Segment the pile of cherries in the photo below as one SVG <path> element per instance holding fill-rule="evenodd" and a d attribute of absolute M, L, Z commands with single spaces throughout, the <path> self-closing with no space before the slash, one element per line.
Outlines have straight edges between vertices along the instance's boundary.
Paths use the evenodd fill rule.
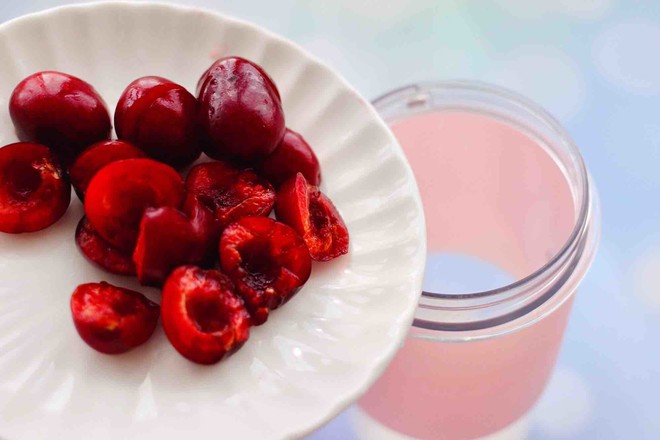
<path fill-rule="evenodd" d="M 111 122 L 105 103 L 92 86 L 76 77 L 53 71 L 35 73 L 22 81 L 12 93 L 9 109 L 20 142 L 0 148 L 0 231 L 11 233 L 31 232 L 49 227 L 65 214 L 71 199 L 71 184 L 83 204 L 85 214 L 74 233 L 77 245 L 89 260 L 113 274 L 135 275 L 142 285 L 163 287 L 160 307 L 140 293 L 103 282 L 79 285 L 71 297 L 71 310 L 76 328 L 84 341 L 102 353 L 123 353 L 147 341 L 157 326 L 159 314 L 168 339 L 183 356 L 197 363 L 213 364 L 239 349 L 248 338 L 250 326 L 264 324 L 270 312 L 287 302 L 311 276 L 312 260 L 328 261 L 348 252 L 348 231 L 335 206 L 318 188 L 321 178 L 319 162 L 307 142 L 297 133 L 286 128 L 280 95 L 273 81 L 260 66 L 240 57 L 226 57 L 215 62 L 199 79 L 196 98 L 183 87 L 159 76 L 142 77 L 128 85 L 118 102 L 113 120 L 118 140 L 110 140 Z M 189 168 L 203 152 L 213 160 Z M 268 217 L 274 208 L 277 221 Z M 179 171 L 188 170 L 185 181 Z"/>

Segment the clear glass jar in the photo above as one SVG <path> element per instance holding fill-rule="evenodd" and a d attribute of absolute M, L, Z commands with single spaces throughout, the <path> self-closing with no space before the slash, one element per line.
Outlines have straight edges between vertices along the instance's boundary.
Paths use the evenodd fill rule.
<path fill-rule="evenodd" d="M 554 367 L 576 289 L 591 264 L 598 243 L 600 212 L 596 191 L 578 149 L 563 128 L 540 107 L 511 92 L 476 82 L 442 82 L 411 85 L 391 92 L 375 100 L 374 105 L 393 130 L 410 161 L 420 187 L 426 215 L 429 256 L 424 290 L 408 339 L 380 379 L 358 403 L 363 417 L 382 427 L 377 438 L 383 438 L 384 431 L 422 439 L 468 439 L 482 437 L 504 429 L 523 417 L 539 398 Z M 433 272 L 445 259 L 432 263 L 440 254 L 469 256 L 499 267 L 513 278 L 514 282 L 477 291 L 439 292 Z M 370 437 L 368 430 L 358 429 L 363 437 Z M 472 278 L 480 278 L 476 268 Z"/>

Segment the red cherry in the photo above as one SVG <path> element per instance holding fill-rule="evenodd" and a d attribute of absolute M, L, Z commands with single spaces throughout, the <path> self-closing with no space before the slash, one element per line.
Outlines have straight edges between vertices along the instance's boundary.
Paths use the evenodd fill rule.
<path fill-rule="evenodd" d="M 194 195 L 213 210 L 221 226 L 224 227 L 230 223 L 243 217 L 252 216 L 268 216 L 275 203 L 275 191 L 270 183 L 250 170 L 236 168 L 224 162 L 211 162 L 197 165 L 191 169 L 186 179 L 186 189 L 188 193 Z"/>
<path fill-rule="evenodd" d="M 52 71 L 43 71 L 29 76 L 17 85 L 10 98 L 9 109 L 19 140 L 36 142 L 46 145 L 54 150 L 66 164 L 71 163 L 78 153 L 91 144 L 109 137 L 111 126 L 110 117 L 103 99 L 91 85 L 71 75 Z"/>
<path fill-rule="evenodd" d="M 138 292 L 114 286 L 105 282 L 83 284 L 78 286 L 71 296 L 70 306 L 75 326 L 80 336 L 89 346 L 98 351 L 107 354 L 117 354 L 126 352 L 146 342 L 154 332 L 158 321 L 160 307 Z"/>
<path fill-rule="evenodd" d="M 200 122 L 202 130 L 206 134 L 205 151 L 210 157 L 218 159 L 229 159 L 249 164 L 265 159 L 276 147 L 284 135 L 285 127 L 284 113 L 281 104 L 279 94 L 272 81 L 259 66 L 245 59 L 237 57 L 228 57 L 217 60 L 203 76 L 198 96 L 200 107 Z"/>
<path fill-rule="evenodd" d="M 309 145 L 301 135 L 287 128 L 283 139 L 275 150 L 265 161 L 261 163 L 259 168 L 263 175 L 276 187 L 281 186 L 284 182 L 297 173 L 301 172 L 310 184 L 317 186 L 321 184 L 321 174 L 319 162 L 315 154 Z"/>
<path fill-rule="evenodd" d="M 155 76 L 146 76 L 133 81 L 125 90 L 119 99 L 115 113 L 115 124 L 118 137 L 133 143 L 156 159 L 178 168 L 188 165 L 198 158 L 201 153 L 197 121 L 198 107 L 197 100 L 183 87 L 167 79 Z"/>
<path fill-rule="evenodd" d="M 316 186 L 308 185 L 303 175 L 299 173 L 283 184 L 277 195 L 277 201 L 275 209 L 277 219 L 289 225 L 302 236 L 309 249 L 312 259 L 320 261 L 327 261 L 347 253 L 349 245 L 349 234 L 343 219 L 329 198 L 322 193 Z"/>
<path fill-rule="evenodd" d="M 236 286 L 239 294 L 243 299 L 255 325 L 260 325 L 266 321 L 270 310 L 278 308 L 292 297 L 308 279 L 311 273 L 311 259 L 305 243 L 295 231 L 286 225 L 265 217 L 245 217 L 231 224 L 223 231 L 220 242 L 220 260 L 223 271 L 228 274 Z"/>
<path fill-rule="evenodd" d="M 109 272 L 121 275 L 136 275 L 136 270 L 130 255 L 110 244 L 99 235 L 94 230 L 85 217 L 83 217 L 77 226 L 75 235 L 77 244 L 80 249 L 87 259 Z"/>
<path fill-rule="evenodd" d="M 220 234 L 220 229 L 218 223 L 210 209 L 197 201 L 194 197 L 188 197 L 184 206 L 184 210 L 188 215 L 174 208 L 168 207 L 147 210 L 142 217 L 139 234 L 133 257 L 137 270 L 137 277 L 141 284 L 159 286 L 163 284 L 172 270 L 179 266 L 187 264 L 200 264 L 211 261 L 216 250 Z"/>
<path fill-rule="evenodd" d="M 18 233 L 38 231 L 51 225 L 63 216 L 69 205 L 71 193 L 71 187 L 57 160 L 48 148 L 42 145 L 30 143 L 16 143 L 0 148 L 0 231 L 10 233 Z"/>
<path fill-rule="evenodd" d="M 140 283 L 150 285 L 161 286 L 174 268 L 187 264 L 201 264 L 211 262 L 218 248 L 217 244 L 220 237 L 221 228 L 212 211 L 194 196 L 188 195 L 182 212 L 177 209 L 167 207 L 147 210 L 142 217 L 140 224 L 140 232 L 133 256 L 133 260 L 137 268 L 137 276 Z"/>
<path fill-rule="evenodd" d="M 205 84 L 206 80 L 210 77 L 217 75 L 218 70 L 222 70 L 222 65 L 217 62 L 222 60 L 218 60 L 207 69 L 202 75 L 199 79 L 196 86 L 196 95 L 200 96 L 199 95 L 202 88 Z M 255 63 L 251 63 L 261 74 L 276 94 L 277 98 L 281 101 L 280 93 L 271 77 L 268 74 L 262 67 Z"/>
<path fill-rule="evenodd" d="M 189 263 L 195 263 L 193 256 L 195 252 L 196 241 L 193 236 L 194 232 L 188 218 L 176 208 L 166 207 L 161 208 L 151 208 L 146 210 L 141 220 L 140 231 L 133 255 L 133 259 L 136 266 L 138 279 L 141 284 L 157 286 L 162 284 L 173 269 L 178 266 Z"/>
<path fill-rule="evenodd" d="M 123 250 L 132 252 L 138 236 L 140 222 L 143 214 L 147 208 L 167 207 L 179 207 L 183 201 L 184 191 L 182 179 L 174 169 L 162 163 L 149 159 L 126 159 L 109 164 L 96 173 L 89 184 L 85 197 L 85 212 L 89 221 L 96 231 L 107 241 Z"/>
<path fill-rule="evenodd" d="M 194 259 L 199 263 L 212 264 L 218 257 L 218 244 L 222 230 L 222 226 L 212 209 L 204 203 L 194 194 L 188 193 L 183 207 L 183 211 L 190 220 L 191 225 L 198 243 L 195 255 L 200 255 Z"/>
<path fill-rule="evenodd" d="M 80 200 L 84 202 L 84 195 L 88 185 L 94 175 L 107 164 L 120 160 L 134 158 L 143 158 L 147 155 L 141 150 L 129 143 L 117 140 L 104 140 L 92 145 L 81 153 L 74 162 L 69 171 L 71 182 Z"/>
<path fill-rule="evenodd" d="M 177 268 L 168 278 L 162 291 L 162 323 L 167 337 L 178 352 L 191 361 L 202 364 L 214 364 L 238 350 L 249 339 L 250 318 L 240 298 L 235 294 L 234 287 L 227 276 L 216 270 L 206 271 L 194 266 L 184 266 Z"/>

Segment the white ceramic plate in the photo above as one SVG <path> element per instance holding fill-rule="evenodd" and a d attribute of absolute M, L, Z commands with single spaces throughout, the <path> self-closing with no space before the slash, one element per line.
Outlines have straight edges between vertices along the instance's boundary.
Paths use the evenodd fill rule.
<path fill-rule="evenodd" d="M 312 278 L 290 303 L 272 314 L 266 325 L 253 329 L 250 340 L 237 354 L 216 366 L 204 367 L 188 362 L 175 352 L 160 329 L 146 345 L 122 356 L 106 356 L 93 351 L 79 339 L 72 324 L 68 306 L 70 294 L 79 283 L 103 280 L 139 290 L 158 300 L 158 291 L 139 287 L 132 279 L 111 276 L 88 263 L 76 249 L 72 235 L 83 210 L 76 198 L 63 220 L 45 231 L 17 236 L 0 234 L 0 438 L 7 440 L 34 438 L 63 439 L 174 438 L 195 435 L 227 439 L 300 437 L 327 421 L 364 392 L 385 367 L 406 334 L 419 295 L 425 258 L 425 235 L 422 208 L 413 175 L 397 143 L 377 114 L 340 76 L 290 42 L 250 24 L 207 11 L 155 4 L 106 3 L 61 8 L 20 18 L 0 27 L 0 144 L 16 141 L 6 105 L 13 87 L 29 73 L 50 69 L 65 71 L 91 82 L 113 110 L 120 92 L 132 79 L 149 74 L 163 75 L 193 90 L 200 74 L 220 55 L 240 55 L 260 63 L 274 78 L 282 94 L 288 126 L 301 132 L 316 150 L 322 165 L 325 192 L 333 199 L 347 222 L 352 242 L 349 255 L 328 263 L 314 265 Z"/>

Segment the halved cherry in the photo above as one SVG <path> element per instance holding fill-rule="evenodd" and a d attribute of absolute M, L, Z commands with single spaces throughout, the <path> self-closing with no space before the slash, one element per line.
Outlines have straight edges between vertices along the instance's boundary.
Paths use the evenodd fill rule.
<path fill-rule="evenodd" d="M 302 174 L 298 173 L 283 184 L 277 195 L 277 201 L 275 209 L 277 219 L 289 225 L 302 236 L 309 249 L 312 259 L 319 261 L 327 261 L 347 253 L 349 245 L 349 234 L 343 219 L 332 202 L 315 186 L 309 185 Z"/>
<path fill-rule="evenodd" d="M 310 184 L 317 186 L 321 184 L 321 174 L 319 161 L 312 149 L 302 136 L 294 131 L 287 128 L 284 137 L 278 146 L 265 161 L 261 163 L 259 169 L 263 174 L 275 187 L 279 187 L 287 180 L 298 172 L 302 173 Z"/>
<path fill-rule="evenodd" d="M 29 76 L 19 83 L 12 93 L 9 104 L 9 111 L 19 139 L 31 142 L 38 142 L 51 148 L 66 165 L 70 164 L 83 149 L 97 141 L 109 138 L 111 127 L 110 117 L 103 99 L 91 85 L 76 77 L 64 73 L 52 71 L 43 71 Z"/>
<path fill-rule="evenodd" d="M 255 325 L 260 325 L 266 321 L 270 310 L 278 308 L 292 297 L 308 279 L 311 273 L 311 261 L 308 249 L 300 236 L 291 228 L 270 218 L 262 217 L 245 217 L 231 224 L 223 232 L 220 242 L 220 258 L 222 270 L 232 279 L 245 303 Z"/>
<path fill-rule="evenodd" d="M 117 140 L 105 140 L 96 143 L 84 150 L 77 158 L 69 170 L 71 182 L 80 200 L 84 202 L 84 195 L 89 184 L 94 175 L 102 168 L 110 163 L 124 159 L 139 158 L 147 157 L 146 153 L 134 146 L 126 142 Z"/>
<path fill-rule="evenodd" d="M 216 270 L 205 271 L 195 266 L 183 266 L 178 268 L 168 277 L 162 292 L 162 323 L 167 337 L 178 352 L 191 361 L 202 364 L 214 364 L 236 351 L 249 339 L 250 317 L 241 299 L 235 292 L 231 280 L 221 272 Z"/>
<path fill-rule="evenodd" d="M 121 249 L 132 252 L 136 243 L 142 216 L 147 208 L 168 207 L 179 207 L 183 201 L 184 191 L 182 179 L 176 171 L 168 165 L 149 159 L 127 159 L 111 163 L 104 167 L 92 178 L 85 195 L 85 212 L 90 223 L 103 238 Z"/>
<path fill-rule="evenodd" d="M 196 99 L 183 87 L 165 78 L 154 76 L 146 76 L 138 79 L 129 84 L 118 101 L 115 116 L 115 124 L 118 137 L 130 141 L 158 160 L 176 167 L 183 167 L 193 162 L 201 153 L 198 124 L 198 104 Z"/>
<path fill-rule="evenodd" d="M 129 254 L 117 248 L 105 240 L 94 230 L 85 217 L 83 217 L 78 224 L 75 235 L 76 242 L 85 257 L 102 268 L 111 273 L 122 275 L 136 275 L 135 266 Z"/>
<path fill-rule="evenodd" d="M 188 218 L 181 212 L 175 208 L 169 207 L 150 208 L 145 211 L 140 224 L 140 231 L 133 255 L 133 260 L 136 266 L 138 279 L 143 285 L 159 285 L 163 283 L 169 274 L 175 267 L 189 263 L 196 263 L 194 256 L 196 243 L 192 226 Z"/>
<path fill-rule="evenodd" d="M 211 207 L 202 202 L 199 197 L 192 193 L 188 193 L 184 202 L 183 211 L 190 220 L 194 234 L 198 242 L 197 252 L 195 255 L 199 255 L 198 263 L 202 263 L 211 264 L 218 256 L 218 243 L 222 230 L 222 226 L 220 222 L 216 217 Z"/>
<path fill-rule="evenodd" d="M 117 354 L 126 352 L 146 342 L 154 332 L 158 321 L 159 313 L 159 306 L 148 299 L 140 293 L 127 289 L 114 286 L 106 282 L 79 285 L 73 293 L 70 302 L 70 306 L 74 323 L 77 330 L 82 339 L 91 347 L 100 352 L 108 354 Z"/>
<path fill-rule="evenodd" d="M 259 176 L 251 170 L 236 168 L 225 162 L 212 162 L 197 165 L 191 169 L 186 179 L 186 189 L 188 193 L 197 196 L 200 201 L 213 209 L 222 227 L 243 217 L 252 216 L 266 216 L 271 212 L 275 202 L 276 193 L 271 184 L 265 179 Z"/>
<path fill-rule="evenodd" d="M 188 196 L 183 212 L 171 207 L 155 208 L 147 209 L 142 218 L 140 225 L 140 230 L 133 257 L 137 270 L 137 277 L 141 284 L 159 286 L 163 284 L 172 270 L 179 266 L 187 264 L 202 264 L 211 262 L 217 250 L 217 243 L 221 233 L 218 223 L 210 209 L 197 201 L 195 197 Z"/>
<path fill-rule="evenodd" d="M 69 205 L 71 193 L 71 188 L 67 178 L 55 157 L 48 148 L 42 145 L 30 143 L 16 143 L 0 148 L 0 231 L 10 233 L 18 233 L 38 231 L 51 225 L 63 216 Z"/>

